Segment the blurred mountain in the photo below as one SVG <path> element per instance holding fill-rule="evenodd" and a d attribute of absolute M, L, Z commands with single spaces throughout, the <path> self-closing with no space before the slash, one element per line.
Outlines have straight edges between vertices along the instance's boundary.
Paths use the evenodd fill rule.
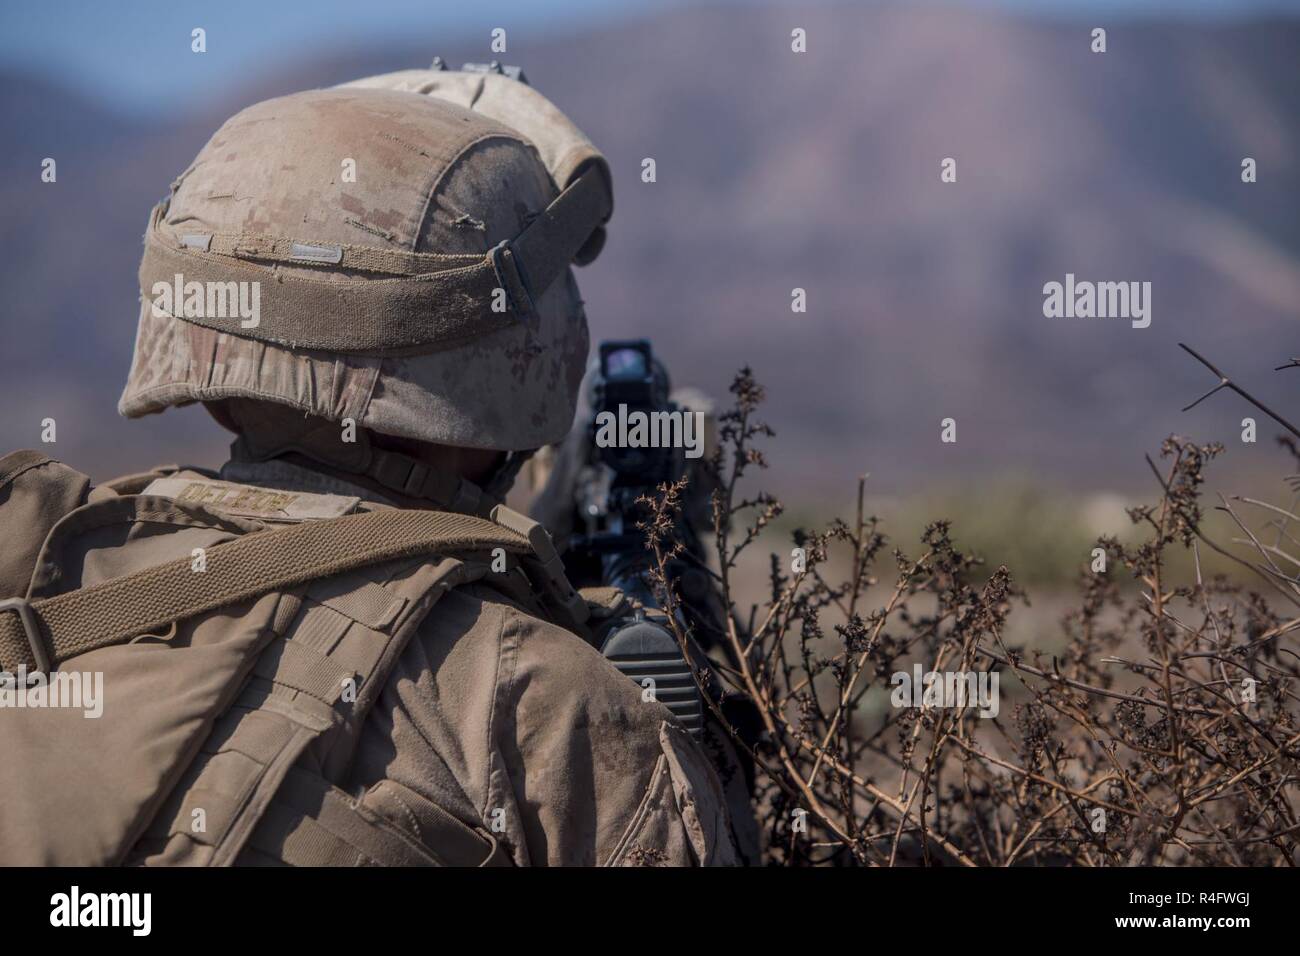
<path fill-rule="evenodd" d="M 510 55 L 608 154 L 616 174 L 616 212 L 602 260 L 578 274 L 595 337 L 651 336 L 677 379 L 724 396 L 732 369 L 749 362 L 769 389 L 768 419 L 778 428 L 777 476 L 790 498 L 843 491 L 862 470 L 888 490 L 1008 474 L 1081 488 L 1146 486 L 1141 456 L 1172 430 L 1234 445 L 1230 458 L 1243 471 L 1280 465 L 1264 421 L 1258 446 L 1236 441 L 1246 406 L 1224 395 L 1184 415 L 1177 410 L 1215 382 L 1175 346 L 1187 340 L 1276 406 L 1300 414 L 1300 373 L 1270 370 L 1300 350 L 1300 20 L 1221 22 L 1122 21 L 1110 27 L 1106 54 L 1089 52 L 1091 23 L 1036 20 L 985 10 L 821 5 L 799 10 L 699 8 L 533 43 Z M 184 116 L 129 121 L 44 76 L 0 74 L 0 118 L 14 134 L 0 154 L 0 281 L 5 357 L 0 366 L 0 449 L 36 446 L 43 417 L 59 421 L 57 456 L 101 478 L 171 459 L 218 463 L 228 438 L 196 408 L 128 424 L 114 410 L 133 344 L 139 240 L 149 209 L 229 112 L 267 96 L 445 59 L 483 59 L 465 43 L 436 49 L 390 49 L 289 60 L 228 87 Z M 1121 320 L 1045 319 L 1042 286 L 1069 273 L 1081 279 L 1151 281 L 1153 324 L 1143 330 Z M 40 160 L 58 159 L 58 184 L 39 183 Z M 957 444 L 939 442 L 940 419 L 958 419 Z M 808 30 L 808 53 L 790 53 L 790 29 Z M 1259 183 L 1240 182 L 1240 161 L 1257 159 Z M 958 182 L 940 182 L 940 160 L 957 159 Z M 791 313 L 792 288 L 807 289 L 808 312 Z M 642 158 L 656 159 L 657 183 L 640 182 Z"/>

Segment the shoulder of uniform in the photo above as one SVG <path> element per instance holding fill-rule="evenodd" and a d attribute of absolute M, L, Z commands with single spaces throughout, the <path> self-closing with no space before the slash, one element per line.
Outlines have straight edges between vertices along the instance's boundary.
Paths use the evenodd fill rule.
<path fill-rule="evenodd" d="M 584 637 L 551 620 L 524 588 L 510 587 L 491 576 L 470 581 L 445 592 L 421 623 L 421 630 L 431 637 L 435 634 L 455 641 L 472 632 L 477 640 L 492 634 L 502 641 L 514 644 L 545 645 L 553 648 L 563 658 L 568 658 L 564 648 L 578 647 L 583 658 L 595 651 Z"/>

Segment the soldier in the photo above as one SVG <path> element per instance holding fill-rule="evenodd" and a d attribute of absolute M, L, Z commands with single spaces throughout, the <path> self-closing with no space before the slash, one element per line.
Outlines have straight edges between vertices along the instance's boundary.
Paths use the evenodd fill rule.
<path fill-rule="evenodd" d="M 25 708 L 0 712 L 0 752 L 26 771 L 0 783 L 0 862 L 33 863 L 680 865 L 738 862 L 720 783 L 693 738 L 590 645 L 602 608 L 571 590 L 541 526 L 498 504 L 527 456 L 570 430 L 588 348 L 587 325 L 570 265 L 590 262 L 599 253 L 613 198 L 606 160 L 554 106 L 526 85 L 498 74 L 412 71 L 258 103 L 223 124 L 152 215 L 140 272 L 142 300 L 133 364 L 118 410 L 132 418 L 199 401 L 237 437 L 221 470 L 167 467 L 93 487 L 76 471 L 27 451 L 0 460 L 0 594 L 23 597 L 0 603 L 0 669 L 50 689 L 66 672 L 103 674 L 104 716 L 92 721 L 73 709 Z"/>

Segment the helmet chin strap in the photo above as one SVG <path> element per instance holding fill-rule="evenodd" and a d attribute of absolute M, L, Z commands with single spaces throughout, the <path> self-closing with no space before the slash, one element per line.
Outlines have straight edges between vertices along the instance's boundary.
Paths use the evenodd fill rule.
<path fill-rule="evenodd" d="M 340 441 L 338 423 L 302 415 L 291 409 L 239 399 L 226 402 L 217 419 L 229 427 L 234 425 L 239 435 L 231 447 L 232 460 L 255 462 L 282 459 L 335 476 L 374 487 L 401 506 L 435 508 L 469 514 L 485 515 L 503 500 L 525 462 L 533 455 L 533 450 L 510 452 L 481 487 L 448 469 L 432 465 L 407 454 L 375 445 L 368 430 L 357 428 L 353 441 Z"/>

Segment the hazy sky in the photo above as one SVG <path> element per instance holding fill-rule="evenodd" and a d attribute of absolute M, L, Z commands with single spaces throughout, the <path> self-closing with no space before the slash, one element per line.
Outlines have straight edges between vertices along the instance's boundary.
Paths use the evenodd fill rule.
<path fill-rule="evenodd" d="M 689 0 L 342 0 L 223 0 L 211 4 L 170 0 L 5 0 L 0 6 L 0 64 L 56 74 L 64 84 L 97 96 L 121 110 L 140 113 L 174 109 L 202 95 L 205 88 L 229 87 L 232 75 L 252 73 L 319 50 L 425 38 L 431 52 L 450 39 L 483 38 L 485 60 L 489 30 L 499 25 L 508 29 L 514 61 L 525 63 L 529 38 L 570 31 L 581 21 L 615 20 L 648 13 Z M 1049 15 L 1084 16 L 1161 15 L 1228 16 L 1271 11 L 1300 12 L 1299 0 L 967 0 L 972 3 L 1005 7 Z M 207 31 L 208 52 L 200 57 L 190 51 L 190 31 L 198 25 Z M 742 6 L 762 0 L 724 0 Z M 779 4 L 796 12 L 799 3 Z"/>

